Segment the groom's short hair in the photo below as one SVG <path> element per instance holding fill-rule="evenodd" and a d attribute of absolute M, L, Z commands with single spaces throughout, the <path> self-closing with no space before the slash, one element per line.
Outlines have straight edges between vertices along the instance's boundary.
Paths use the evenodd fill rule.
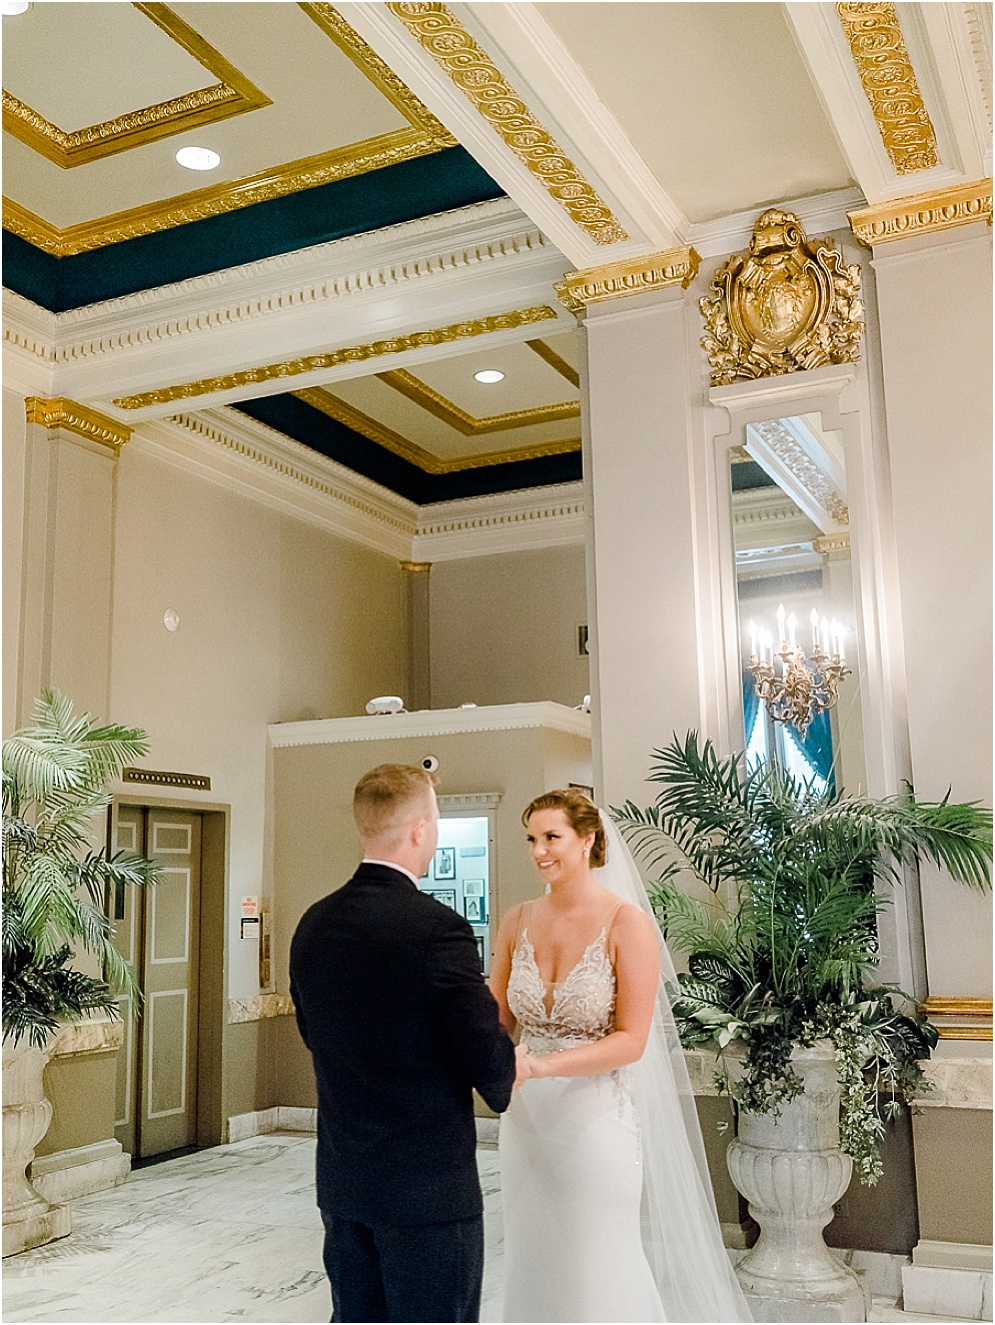
<path fill-rule="evenodd" d="M 354 790 L 353 809 L 356 825 L 363 840 L 395 844 L 401 840 L 405 826 L 424 809 L 426 818 L 432 808 L 430 795 L 436 782 L 430 772 L 421 767 L 399 764 L 382 764 L 364 774 Z"/>

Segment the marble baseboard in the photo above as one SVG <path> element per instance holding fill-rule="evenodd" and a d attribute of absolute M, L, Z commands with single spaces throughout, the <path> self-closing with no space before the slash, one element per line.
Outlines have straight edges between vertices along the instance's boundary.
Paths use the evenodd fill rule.
<path fill-rule="evenodd" d="M 913 1251 L 912 1261 L 915 1265 L 942 1269 L 965 1270 L 991 1274 L 993 1270 L 993 1247 L 985 1245 L 958 1243 L 921 1239 Z"/>
<path fill-rule="evenodd" d="M 119 1142 L 110 1139 L 105 1141 L 37 1157 L 31 1164 L 29 1175 L 33 1186 L 47 1201 L 56 1204 L 73 1200 L 85 1195 L 117 1186 L 125 1182 L 130 1174 L 131 1156 L 123 1151 Z"/>
<path fill-rule="evenodd" d="M 930 1266 L 911 1264 L 902 1270 L 904 1311 L 931 1317 L 935 1315 L 954 1316 L 962 1319 L 992 1321 L 993 1277 L 991 1273 L 961 1269 L 947 1269 Z"/>
<path fill-rule="evenodd" d="M 315 1133 L 317 1124 L 317 1109 L 289 1106 L 275 1106 L 268 1109 L 228 1117 L 228 1142 L 232 1143 L 253 1137 L 279 1131 Z"/>

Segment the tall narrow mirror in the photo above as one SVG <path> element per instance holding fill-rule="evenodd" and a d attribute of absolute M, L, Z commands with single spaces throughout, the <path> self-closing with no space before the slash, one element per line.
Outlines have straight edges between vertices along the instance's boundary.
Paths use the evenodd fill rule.
<path fill-rule="evenodd" d="M 821 414 L 810 413 L 755 422 L 745 426 L 742 445 L 730 451 L 730 467 L 747 764 L 773 759 L 803 780 L 854 791 L 866 788 L 845 466 L 840 433 L 822 428 Z M 817 656 L 842 656 L 840 666 L 852 670 L 839 682 L 836 702 L 823 708 L 824 696 L 812 705 L 808 722 L 775 720 L 773 703 L 760 696 L 752 663 L 758 653 L 771 663 L 772 689 L 781 689 L 787 665 L 778 655 L 782 639 L 802 652 L 797 661 L 815 678 Z"/>

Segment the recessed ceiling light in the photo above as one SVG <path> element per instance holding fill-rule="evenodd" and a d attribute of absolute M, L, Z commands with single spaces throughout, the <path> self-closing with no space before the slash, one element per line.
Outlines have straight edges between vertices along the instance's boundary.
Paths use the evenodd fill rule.
<path fill-rule="evenodd" d="M 494 384 L 504 379 L 505 374 L 498 370 L 481 370 L 474 374 L 475 380 L 482 383 L 489 384 Z"/>
<path fill-rule="evenodd" d="M 23 14 L 28 10 L 30 6 L 27 0 L 3 0 L 0 4 L 0 12 L 5 16 L 11 16 Z"/>
<path fill-rule="evenodd" d="M 209 149 L 193 146 L 186 146 L 176 152 L 176 159 L 178 163 L 189 169 L 203 171 L 215 169 L 220 163 L 220 156 L 215 152 Z"/>

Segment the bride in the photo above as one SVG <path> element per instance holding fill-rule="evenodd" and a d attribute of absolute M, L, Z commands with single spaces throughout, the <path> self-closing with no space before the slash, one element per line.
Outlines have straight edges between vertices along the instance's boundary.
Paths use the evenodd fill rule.
<path fill-rule="evenodd" d="M 582 792 L 572 789 L 547 793 L 533 800 L 523 814 L 533 859 L 546 888 L 545 895 L 510 909 L 499 930 L 491 983 L 506 1028 L 520 1031 L 519 1087 L 501 1123 L 500 1139 L 505 1243 L 505 1322 L 748 1321 L 750 1315 L 723 1247 L 688 1077 L 663 985 L 674 974 L 636 867 L 614 826 Z"/>

